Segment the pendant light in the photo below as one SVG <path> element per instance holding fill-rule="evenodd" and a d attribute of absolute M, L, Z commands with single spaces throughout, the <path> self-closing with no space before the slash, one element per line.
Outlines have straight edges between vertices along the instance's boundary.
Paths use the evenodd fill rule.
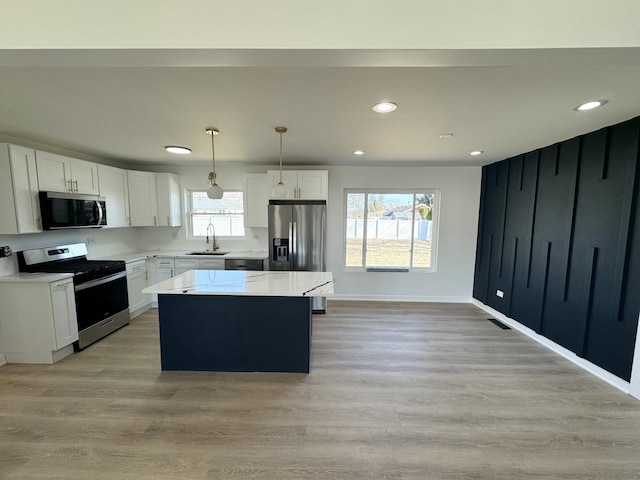
<path fill-rule="evenodd" d="M 223 190 L 216 182 L 217 175 L 215 169 L 215 144 L 214 140 L 215 136 L 219 134 L 219 130 L 212 128 L 207 128 L 206 131 L 207 134 L 211 135 L 212 147 L 212 156 L 213 170 L 209 173 L 208 178 L 210 187 L 207 191 L 208 198 L 213 199 L 221 199 L 223 195 Z"/>
<path fill-rule="evenodd" d="M 282 135 L 288 131 L 286 127 L 279 126 L 274 129 L 280 136 L 280 160 L 279 164 L 280 168 L 280 180 L 278 184 L 274 188 L 272 192 L 272 196 L 277 199 L 287 198 L 288 194 L 288 190 L 283 182 L 282 177 L 282 141 Z"/>

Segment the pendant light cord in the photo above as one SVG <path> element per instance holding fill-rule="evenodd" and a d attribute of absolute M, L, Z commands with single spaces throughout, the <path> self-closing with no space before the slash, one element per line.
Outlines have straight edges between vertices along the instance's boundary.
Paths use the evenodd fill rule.
<path fill-rule="evenodd" d="M 214 139 L 215 135 L 213 131 L 211 135 L 212 143 L 212 154 L 213 174 L 213 182 L 214 184 L 216 179 L 215 162 L 215 143 Z"/>
<path fill-rule="evenodd" d="M 280 183 L 282 183 L 282 156 L 283 158 L 282 151 L 282 138 L 283 132 L 281 131 L 279 132 L 280 138 Z"/>

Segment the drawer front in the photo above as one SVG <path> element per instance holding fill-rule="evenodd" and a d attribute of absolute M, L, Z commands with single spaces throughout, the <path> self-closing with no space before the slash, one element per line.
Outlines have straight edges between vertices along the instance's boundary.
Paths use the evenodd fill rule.
<path fill-rule="evenodd" d="M 199 269 L 221 270 L 225 270 L 225 259 L 201 259 L 199 265 Z"/>
<path fill-rule="evenodd" d="M 146 260 L 141 260 L 139 261 L 132 262 L 126 264 L 126 271 L 127 275 L 137 274 L 138 273 L 147 271 Z"/>
<path fill-rule="evenodd" d="M 158 268 L 174 268 L 174 259 L 172 258 L 156 258 L 156 264 Z"/>
<path fill-rule="evenodd" d="M 198 269 L 199 265 L 199 260 L 195 259 L 175 259 L 175 268 L 178 269 Z"/>
<path fill-rule="evenodd" d="M 263 271 L 263 260 L 251 259 L 225 259 L 225 270 L 240 270 Z"/>

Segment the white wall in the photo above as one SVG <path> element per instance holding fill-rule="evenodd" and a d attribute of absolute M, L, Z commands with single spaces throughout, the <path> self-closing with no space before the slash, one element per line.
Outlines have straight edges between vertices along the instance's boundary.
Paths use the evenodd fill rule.
<path fill-rule="evenodd" d="M 470 301 L 472 292 L 481 180 L 481 167 L 385 167 L 369 168 L 347 167 L 330 167 L 329 172 L 328 236 L 328 257 L 327 270 L 333 272 L 335 284 L 336 298 L 355 299 L 417 301 Z M 433 188 L 440 189 L 441 197 L 438 245 L 437 271 L 426 273 L 401 273 L 345 272 L 343 268 L 344 232 L 344 190 L 350 188 L 393 188 L 410 189 Z"/>
<path fill-rule="evenodd" d="M 334 273 L 336 298 L 411 301 L 471 301 L 479 204 L 481 167 L 329 167 L 327 270 Z M 383 273 L 345 272 L 343 268 L 344 234 L 344 192 L 345 188 L 438 188 L 441 194 L 437 271 L 428 273 Z M 88 242 L 89 256 L 93 258 L 127 251 L 157 249 L 181 251 L 201 250 L 207 247 L 203 240 L 189 240 L 186 236 L 186 224 L 181 227 L 153 227 L 82 230 L 23 235 L 0 235 L 0 246 L 9 245 L 15 251 L 67 243 Z M 206 165 L 162 166 L 144 168 L 151 171 L 169 171 L 180 175 L 181 188 L 207 188 L 207 177 L 210 167 Z M 267 169 L 275 169 L 276 165 L 262 166 L 236 165 L 221 164 L 217 169 L 219 183 L 223 188 L 242 190 L 242 173 L 266 173 Z M 218 239 L 222 250 L 246 251 L 267 250 L 267 228 L 247 228 L 245 239 Z M 15 256 L 0 260 L 0 274 L 12 273 L 18 270 Z"/>
<path fill-rule="evenodd" d="M 165 227 L 159 228 L 154 227 L 134 228 L 136 232 L 135 240 L 137 249 L 145 250 L 150 249 L 176 250 L 180 251 L 203 250 L 207 247 L 204 240 L 187 240 L 187 228 L 186 223 L 183 219 L 183 226 L 172 228 Z M 211 168 L 209 165 L 195 166 L 191 165 L 179 166 L 172 166 L 162 165 L 145 167 L 145 170 L 176 173 L 180 176 L 180 182 L 182 191 L 189 188 L 208 188 L 208 174 Z M 218 242 L 222 250 L 247 251 L 267 250 L 267 228 L 245 228 L 245 239 L 218 238 Z M 216 164 L 217 183 L 224 189 L 233 190 L 242 190 L 242 174 L 247 173 L 266 173 L 267 166 L 260 167 L 244 165 L 220 165 Z M 184 212 L 184 194 L 182 200 L 182 207 Z M 272 166 L 268 168 L 276 168 Z"/>
<path fill-rule="evenodd" d="M 327 270 L 334 274 L 336 298 L 411 301 L 471 301 L 481 181 L 481 167 L 329 167 Z M 440 188 L 441 198 L 437 271 L 428 273 L 385 273 L 345 272 L 343 266 L 344 236 L 344 192 L 345 188 Z M 202 240 L 186 240 L 186 227 L 177 228 L 137 228 L 136 240 L 138 249 L 154 248 L 189 251 L 206 247 Z M 225 166 L 217 168 L 219 184 L 225 189 L 242 189 L 242 173 L 264 173 L 275 166 Z M 266 250 L 268 241 L 266 228 L 247 229 L 246 240 L 220 239 L 222 250 Z M 182 188 L 203 188 L 207 186 L 208 166 L 161 167 L 157 166 L 154 171 L 170 171 L 180 174 Z M 294 165 L 286 169 L 296 169 Z"/>
<path fill-rule="evenodd" d="M 119 228 L 115 229 L 91 229 L 71 230 L 52 232 L 45 232 L 34 234 L 10 235 L 0 235 L 0 246 L 9 245 L 14 252 L 27 249 L 75 243 L 87 243 L 88 257 L 94 258 L 106 255 L 115 254 L 133 250 L 136 243 L 135 229 L 129 228 Z M 0 275 L 10 274 L 18 271 L 16 254 L 6 258 L 0 258 Z"/>

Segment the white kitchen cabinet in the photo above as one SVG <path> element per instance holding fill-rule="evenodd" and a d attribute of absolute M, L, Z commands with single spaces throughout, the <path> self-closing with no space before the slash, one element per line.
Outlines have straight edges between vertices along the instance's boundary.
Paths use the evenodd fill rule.
<path fill-rule="evenodd" d="M 225 262 L 224 258 L 175 258 L 175 265 L 174 276 L 190 270 L 225 270 Z"/>
<path fill-rule="evenodd" d="M 183 273 L 190 270 L 195 270 L 199 269 L 199 264 L 200 260 L 196 258 L 177 258 L 174 260 L 175 264 L 175 275 Z"/>
<path fill-rule="evenodd" d="M 100 164 L 99 163 L 98 168 L 99 191 L 101 196 L 105 197 L 107 208 L 107 224 L 105 228 L 111 228 L 126 227 L 130 225 L 129 201 L 129 195 L 127 171 L 122 169 Z"/>
<path fill-rule="evenodd" d="M 36 151 L 36 158 L 37 164 L 39 189 L 42 191 L 53 191 L 58 192 L 88 194 L 99 194 L 98 176 L 96 163 L 86 161 L 48 152 Z"/>
<path fill-rule="evenodd" d="M 170 173 L 156 173 L 157 202 L 158 216 L 158 225 L 165 226 L 182 226 L 182 221 L 180 195 L 180 183 L 178 175 Z"/>
<path fill-rule="evenodd" d="M 38 193 L 38 185 L 35 150 L 23 147 L 7 144 L 0 144 L 0 234 L 12 234 L 33 233 L 42 231 Z"/>
<path fill-rule="evenodd" d="M 244 227 L 258 227 L 267 228 L 267 222 L 268 202 L 270 194 L 268 183 L 268 178 L 266 174 L 245 174 L 243 177 L 243 195 Z"/>
<path fill-rule="evenodd" d="M 200 259 L 198 268 L 202 270 L 225 270 L 225 260 L 222 258 L 209 258 L 207 259 Z"/>
<path fill-rule="evenodd" d="M 132 319 L 144 312 L 149 306 L 151 300 L 149 294 L 145 294 L 140 292 L 149 285 L 149 277 L 146 259 L 140 259 L 126 264 L 128 297 L 129 301 L 129 310 Z"/>
<path fill-rule="evenodd" d="M 153 269 L 151 277 L 152 279 L 152 284 L 155 284 L 171 278 L 174 276 L 174 272 L 175 266 L 174 258 L 160 257 L 154 259 L 153 265 Z M 152 303 L 155 307 L 158 301 L 157 294 L 152 294 Z"/>
<path fill-rule="evenodd" d="M 73 343 L 78 340 L 78 332 L 73 281 L 71 277 L 53 281 L 22 281 L 18 275 L 15 279 L 11 278 L 4 278 L 0 285 L 0 349 L 5 355 L 9 363 L 53 363 L 73 353 Z M 51 276 L 44 274 L 43 278 Z"/>
<path fill-rule="evenodd" d="M 73 281 L 70 279 L 54 282 L 50 284 L 51 298 L 56 345 L 56 349 L 60 349 L 78 340 L 78 330 Z"/>
<path fill-rule="evenodd" d="M 156 174 L 152 172 L 138 171 L 129 170 L 127 173 L 128 179 L 129 201 L 131 226 L 153 226 L 158 225 L 157 194 L 156 193 Z"/>
<path fill-rule="evenodd" d="M 328 200 L 328 171 L 324 170 L 287 170 L 282 172 L 282 179 L 289 192 L 287 199 Z M 267 171 L 269 191 L 268 192 L 269 198 L 273 198 L 272 193 L 273 188 L 280 182 L 280 172 L 276 170 Z"/>

